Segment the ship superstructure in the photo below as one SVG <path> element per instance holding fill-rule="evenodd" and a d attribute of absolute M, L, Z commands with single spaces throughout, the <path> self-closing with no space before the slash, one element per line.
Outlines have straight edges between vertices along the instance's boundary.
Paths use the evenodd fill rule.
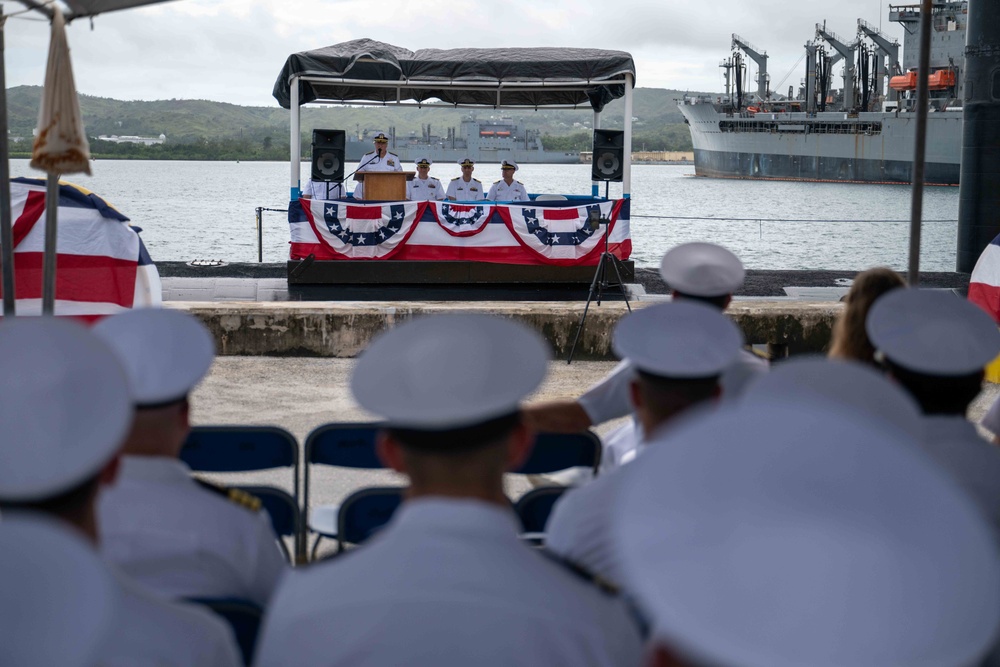
<path fill-rule="evenodd" d="M 815 38 L 806 44 L 806 75 L 799 91 L 781 95 L 770 90 L 765 53 L 733 34 L 733 55 L 722 63 L 727 83 L 724 97 L 686 97 L 679 107 L 690 127 L 698 176 L 858 182 L 911 182 L 916 126 L 915 114 L 920 5 L 889 5 L 889 19 L 904 24 L 903 60 L 898 61 L 899 45 L 864 20 L 859 20 L 857 36 L 850 42 L 817 24 Z M 967 1 L 946 1 L 933 4 L 929 91 L 931 96 L 927 130 L 926 183 L 956 186 L 959 182 L 962 128 L 962 100 Z M 747 57 L 758 64 L 757 86 L 744 85 Z M 833 89 L 834 67 L 843 65 L 842 88 Z"/>

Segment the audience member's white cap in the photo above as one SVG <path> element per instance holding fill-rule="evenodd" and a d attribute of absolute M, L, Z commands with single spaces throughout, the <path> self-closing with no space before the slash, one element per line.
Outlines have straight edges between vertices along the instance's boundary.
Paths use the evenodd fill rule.
<path fill-rule="evenodd" d="M 666 253 L 661 261 L 660 270 L 661 276 L 670 289 L 692 296 L 709 297 L 718 297 L 733 294 L 743 283 L 745 272 L 742 263 L 736 255 L 721 246 L 704 242 L 692 242 L 675 246 Z"/>
<path fill-rule="evenodd" d="M 1000 353 L 1000 333 L 991 317 L 974 304 L 953 294 L 949 291 L 909 288 L 892 290 L 875 301 L 867 316 L 866 330 L 874 348 L 892 362 L 910 371 L 928 375 L 951 376 L 967 375 L 981 370 Z"/>
<path fill-rule="evenodd" d="M 415 165 L 419 167 L 421 166 L 425 166 L 429 167 L 433 165 L 433 162 L 429 158 L 421 157 L 415 160 Z"/>
<path fill-rule="evenodd" d="M 613 334 L 613 349 L 619 357 L 629 359 L 639 370 L 658 376 L 679 379 L 705 378 L 718 375 L 735 361 L 740 352 L 743 342 L 742 333 L 734 323 L 717 310 L 701 303 L 678 301 L 654 305 L 634 311 L 620 320 Z"/>
<path fill-rule="evenodd" d="M 100 655 L 113 629 L 115 609 L 118 603 L 117 590 L 109 572 L 92 548 L 68 529 L 57 526 L 53 520 L 13 514 L 0 521 L 0 612 L 0 664 L 21 667 L 95 667 L 102 664 Z"/>
<path fill-rule="evenodd" d="M 473 425 L 517 411 L 522 398 L 538 387 L 546 373 L 549 354 L 547 344 L 536 333 L 515 321 L 477 314 L 454 314 L 420 318 L 405 323 L 378 336 L 361 355 L 354 369 L 351 386 L 354 397 L 363 408 L 385 418 L 391 426 L 429 430 L 449 430 Z"/>
<path fill-rule="evenodd" d="M 504 159 L 501 163 L 501 170 L 511 168 L 516 172 L 519 168 L 518 164 L 514 161 L 509 159 Z"/>
<path fill-rule="evenodd" d="M 50 317 L 19 317 L 0 324 L 0 485 L 0 498 L 11 501 L 38 501 L 67 491 L 98 472 L 118 451 L 131 424 L 133 411 L 126 375 L 115 355 L 105 343 L 79 324 Z"/>
<path fill-rule="evenodd" d="M 106 341 L 118 356 L 128 376 L 135 404 L 140 407 L 162 405 L 183 399 L 207 373 L 213 361 L 215 349 L 213 337 L 203 323 L 192 315 L 179 310 L 146 308 L 131 310 L 103 319 L 94 326 L 94 332 Z"/>
<path fill-rule="evenodd" d="M 818 403 L 838 404 L 851 411 L 863 412 L 868 416 L 883 420 L 919 439 L 923 432 L 923 419 L 920 407 L 908 392 L 869 365 L 849 360 L 835 359 L 815 355 L 792 358 L 775 365 L 769 373 L 761 374 L 746 390 L 741 397 L 744 401 L 763 403 L 778 403 L 805 397 Z"/>
<path fill-rule="evenodd" d="M 906 665 L 949 667 L 974 664 L 994 642 L 1000 619 L 1000 565 L 992 531 L 980 512 L 949 476 L 904 433 L 866 415 L 811 401 L 790 401 L 780 404 L 735 404 L 655 438 L 638 467 L 629 467 L 616 505 L 613 533 L 627 588 L 651 621 L 655 638 L 694 663 L 734 667 L 822 667 Z"/>

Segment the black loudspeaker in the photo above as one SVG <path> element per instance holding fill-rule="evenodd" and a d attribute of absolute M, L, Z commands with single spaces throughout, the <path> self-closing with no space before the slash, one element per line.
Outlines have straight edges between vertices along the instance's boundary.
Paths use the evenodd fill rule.
<path fill-rule="evenodd" d="M 342 182 L 344 178 L 345 166 L 345 150 L 346 136 L 343 130 L 315 129 L 312 136 L 312 160 L 311 177 L 313 181 L 327 181 Z"/>
<path fill-rule="evenodd" d="M 608 130 L 594 129 L 592 176 L 593 181 L 612 181 L 619 182 L 623 181 L 624 167 L 624 132 L 617 130 Z"/>

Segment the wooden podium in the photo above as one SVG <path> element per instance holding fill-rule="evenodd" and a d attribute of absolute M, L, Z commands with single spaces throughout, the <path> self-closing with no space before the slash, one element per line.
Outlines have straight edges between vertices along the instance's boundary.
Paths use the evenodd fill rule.
<path fill-rule="evenodd" d="M 414 177 L 415 172 L 392 171 L 388 172 L 359 172 L 355 174 L 354 179 L 363 183 L 363 200 L 401 201 L 406 199 L 406 182 Z"/>

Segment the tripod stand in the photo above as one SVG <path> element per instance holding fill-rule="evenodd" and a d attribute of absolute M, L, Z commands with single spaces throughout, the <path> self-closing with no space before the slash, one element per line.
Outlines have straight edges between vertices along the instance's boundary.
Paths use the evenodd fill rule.
<path fill-rule="evenodd" d="M 583 329 L 590 305 L 596 293 L 598 307 L 601 303 L 603 294 L 610 287 L 617 287 L 624 299 L 629 312 L 631 311 L 628 295 L 621 276 L 620 260 L 609 251 L 609 236 L 610 220 L 600 217 L 596 210 L 592 210 L 590 218 L 591 229 L 596 229 L 599 225 L 604 225 L 604 232 L 603 236 L 604 248 L 597 266 L 594 277 L 590 285 L 588 296 L 567 361 L 567 364 L 571 364 L 576 347 Z M 609 283 L 609 275 L 608 268 L 609 264 L 614 271 L 617 278 L 617 283 Z"/>

